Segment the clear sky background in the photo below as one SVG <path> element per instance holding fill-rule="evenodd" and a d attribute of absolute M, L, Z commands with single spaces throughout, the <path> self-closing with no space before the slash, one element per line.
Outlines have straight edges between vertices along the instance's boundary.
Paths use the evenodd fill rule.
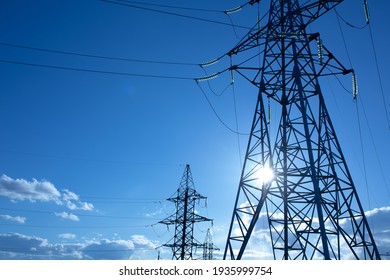
<path fill-rule="evenodd" d="M 121 5 L 95 0 L 35 0 L 0 0 L 0 259 L 157 259 L 157 247 L 171 239 L 175 230 L 156 223 L 174 212 L 174 206 L 166 201 L 177 189 L 186 164 L 190 164 L 197 191 L 209 199 L 196 207 L 199 213 L 213 219 L 213 239 L 221 251 L 216 253 L 216 258 L 220 258 L 225 245 L 248 136 L 238 136 L 225 127 L 247 133 L 252 121 L 257 91 L 255 87 L 238 82 L 231 86 L 228 73 L 201 85 L 207 96 L 207 100 L 193 78 L 207 75 L 197 64 L 212 60 L 228 52 L 239 40 L 257 21 L 257 6 L 248 6 L 229 17 L 222 13 L 246 2 L 230 0 L 164 1 L 165 6 L 179 6 L 187 9 L 163 8 L 158 0 L 120 1 Z M 390 180 L 389 145 L 390 135 L 388 111 L 390 107 L 388 67 L 390 63 L 388 29 L 389 0 L 370 0 L 371 26 L 360 29 L 349 26 L 332 11 L 310 27 L 311 32 L 319 31 L 324 44 L 347 68 L 353 67 L 358 76 L 359 98 L 354 102 L 351 93 L 351 77 L 329 78 L 321 81 L 325 99 L 362 203 L 373 229 L 381 253 L 390 252 Z M 340 16 L 355 27 L 366 26 L 362 0 L 345 0 L 337 9 Z M 209 223 L 196 225 L 196 238 L 203 243 Z M 207 70 L 209 74 L 226 69 L 230 62 L 225 59 Z M 268 255 L 252 246 L 253 258 L 260 258 Z M 264 16 L 270 2 L 263 0 L 259 13 Z M 170 259 L 170 252 L 161 247 L 161 258 Z"/>

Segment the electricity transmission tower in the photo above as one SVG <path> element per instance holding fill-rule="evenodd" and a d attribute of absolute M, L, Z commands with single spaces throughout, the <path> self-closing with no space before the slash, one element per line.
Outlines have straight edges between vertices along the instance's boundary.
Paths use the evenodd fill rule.
<path fill-rule="evenodd" d="M 206 198 L 198 193 L 195 189 L 191 171 L 189 166 L 187 164 L 181 180 L 180 185 L 174 197 L 169 198 L 168 201 L 175 203 L 176 208 L 176 212 L 172 215 L 161 221 L 159 223 L 167 225 L 175 225 L 175 231 L 173 239 L 173 243 L 167 243 L 162 246 L 171 248 L 173 253 L 172 259 L 181 260 L 189 260 L 193 259 L 194 249 L 203 248 L 204 245 L 198 242 L 194 237 L 194 227 L 195 223 L 200 222 L 210 221 L 212 220 L 195 213 L 195 204 L 196 202 Z"/>
<path fill-rule="evenodd" d="M 209 228 L 206 235 L 205 241 L 203 245 L 203 260 L 213 260 L 213 252 L 216 250 L 220 250 L 214 245 L 210 228 Z"/>
<path fill-rule="evenodd" d="M 357 193 L 324 101 L 323 93 L 319 81 L 325 75 L 352 74 L 353 82 L 356 87 L 356 79 L 353 71 L 345 68 L 328 50 L 323 44 L 318 33 L 307 33 L 308 25 L 339 4 L 344 0 L 323 0 L 309 1 L 287 0 L 270 0 L 268 23 L 262 27 L 256 26 L 227 54 L 231 57 L 237 57 L 242 61 L 229 68 L 258 88 L 258 97 L 241 176 L 224 254 L 224 259 L 240 259 L 244 257 L 248 243 L 251 237 L 259 240 L 260 232 L 256 226 L 260 216 L 265 215 L 270 250 L 274 259 L 342 259 L 346 256 L 358 259 L 381 259 L 379 254 Z M 270 132 L 270 116 L 268 107 L 271 102 L 280 116 L 278 127 L 273 136 Z M 251 247 L 260 246 L 258 241 L 251 240 Z M 313 55 L 312 45 L 318 47 Z M 358 92 L 355 86 L 354 95 Z M 259 68 L 259 58 L 262 64 Z"/>

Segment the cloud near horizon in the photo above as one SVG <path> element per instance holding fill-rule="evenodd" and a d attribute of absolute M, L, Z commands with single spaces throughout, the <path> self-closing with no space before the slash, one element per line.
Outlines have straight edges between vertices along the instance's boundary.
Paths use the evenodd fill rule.
<path fill-rule="evenodd" d="M 64 239 L 75 239 L 76 237 L 76 235 L 71 233 L 61 233 L 63 234 L 59 234 L 58 237 Z"/>
<path fill-rule="evenodd" d="M 52 244 L 46 239 L 35 236 L 30 236 L 18 233 L 8 233 L 6 234 L 0 234 L 0 259 L 7 260 L 5 259 L 22 260 L 30 259 L 53 260 L 75 260 L 79 259 L 100 260 L 126 260 L 134 258 L 140 258 L 139 254 L 146 250 L 154 250 L 156 245 L 145 237 L 140 235 L 133 235 L 129 240 L 119 239 L 112 240 L 104 238 L 97 240 L 87 240 L 80 243 Z M 61 235 L 62 238 L 73 239 L 77 236 L 67 233 Z"/>

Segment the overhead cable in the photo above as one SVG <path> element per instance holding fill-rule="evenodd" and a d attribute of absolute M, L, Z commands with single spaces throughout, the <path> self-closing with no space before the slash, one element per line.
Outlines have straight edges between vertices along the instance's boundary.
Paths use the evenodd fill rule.
<path fill-rule="evenodd" d="M 164 75 L 145 74 L 135 73 L 122 72 L 108 71 L 92 69 L 82 68 L 69 67 L 65 66 L 50 65 L 34 63 L 16 61 L 12 60 L 8 60 L 0 59 L 0 63 L 4 63 L 20 65 L 38 67 L 51 69 L 68 70 L 70 71 L 85 72 L 103 74 L 117 75 L 124 76 L 130 76 L 150 78 L 172 79 L 181 80 L 193 80 L 193 78 L 189 77 L 172 76 Z"/>
<path fill-rule="evenodd" d="M 121 219 L 140 220 L 157 220 L 153 218 L 136 217 L 120 216 L 102 215 L 84 214 L 78 213 L 74 215 L 76 215 L 82 217 L 102 218 L 117 219 Z M 30 213 L 39 214 L 52 214 L 55 212 L 49 211 L 40 211 L 36 210 L 20 209 L 8 208 L 0 207 L 0 210 L 18 212 Z"/>
<path fill-rule="evenodd" d="M 202 18 L 197 17 L 183 14 L 176 13 L 162 10 L 149 8 L 135 5 L 128 3 L 122 2 L 118 2 L 118 0 L 113 1 L 109 0 L 99 0 L 106 3 L 107 3 L 119 5 L 128 7 L 136 9 L 140 9 L 155 12 L 174 16 L 181 17 L 189 19 L 201 21 L 211 23 L 222 25 L 231 26 L 231 23 L 221 22 L 223 21 L 218 21 L 210 19 Z M 240 28 L 247 29 L 251 29 L 248 27 L 239 25 L 235 25 L 235 27 Z"/>
<path fill-rule="evenodd" d="M 46 225 L 48 224 L 43 225 L 39 225 L 21 224 L 6 224 L 0 223 L 0 226 L 5 227 L 5 226 L 14 227 L 19 227 L 38 228 L 43 228 L 62 229 L 66 229 L 64 228 L 71 229 L 103 229 L 122 228 L 133 228 L 144 227 L 148 227 L 151 225 L 123 225 L 103 226 L 66 226 Z"/>
<path fill-rule="evenodd" d="M 220 13 L 223 11 L 218 10 L 206 9 L 200 8 L 196 8 L 184 7 L 180 6 L 166 5 L 150 3 L 136 1 L 124 0 L 117 0 L 115 1 L 139 5 L 151 6 L 158 7 L 174 9 L 188 10 L 193 11 L 207 12 L 216 13 Z"/>
<path fill-rule="evenodd" d="M 206 92 L 203 89 L 200 85 L 199 82 L 199 80 L 195 80 L 198 86 L 206 100 L 213 112 L 222 125 L 230 131 L 236 134 L 241 135 L 247 135 L 249 134 L 239 132 L 233 129 L 226 124 L 221 118 L 215 109 L 210 100 L 207 96 Z"/>
<path fill-rule="evenodd" d="M 367 27 L 368 23 L 367 21 L 366 24 L 362 26 L 357 26 L 352 24 L 346 20 L 338 13 L 337 9 L 334 10 L 338 18 L 342 20 L 345 24 L 355 29 L 363 29 Z"/>
<path fill-rule="evenodd" d="M 84 57 L 102 59 L 120 61 L 124 61 L 141 63 L 164 64 L 178 65 L 189 66 L 197 66 L 200 65 L 195 63 L 181 62 L 170 61 L 152 60 L 146 60 L 130 58 L 109 56 L 97 55 L 90 54 L 77 52 L 63 51 L 44 48 L 41 48 L 9 43 L 0 42 L 0 45 L 17 48 L 26 49 L 45 52 L 61 54 Z"/>
<path fill-rule="evenodd" d="M 376 47 L 373 36 L 371 25 L 369 25 L 369 30 L 371 43 L 372 45 L 375 62 L 378 79 L 379 83 L 382 100 L 384 107 L 388 130 L 390 130 L 390 117 L 385 96 L 383 84 L 381 74 L 379 67 L 378 57 L 377 54 Z"/>

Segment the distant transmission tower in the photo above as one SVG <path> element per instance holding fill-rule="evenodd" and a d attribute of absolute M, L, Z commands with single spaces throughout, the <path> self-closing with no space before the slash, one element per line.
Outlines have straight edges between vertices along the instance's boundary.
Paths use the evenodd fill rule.
<path fill-rule="evenodd" d="M 324 101 L 323 93 L 319 81 L 322 76 L 353 73 L 354 95 L 357 95 L 356 78 L 352 70 L 346 70 L 322 43 L 318 33 L 307 33 L 307 26 L 344 0 L 336 0 L 303 1 L 303 6 L 296 0 L 270 0 L 269 18 L 268 23 L 261 28 L 257 24 L 227 55 L 231 57 L 235 56 L 242 61 L 230 66 L 231 71 L 240 75 L 258 88 L 258 98 L 229 231 L 224 255 L 224 259 L 242 259 L 245 255 L 247 246 L 251 237 L 259 238 L 259 229 L 256 224 L 261 214 L 266 216 L 267 220 L 269 246 L 275 259 L 342 259 L 347 257 L 358 259 L 381 259 L 371 232 Z M 275 134 L 271 136 L 269 128 L 270 117 L 269 106 L 270 102 L 280 115 L 279 124 Z M 251 243 L 251 250 L 259 249 L 260 243 Z M 311 44 L 317 45 L 316 56 L 311 51 Z M 263 64 L 258 67 L 259 57 Z"/>
<path fill-rule="evenodd" d="M 194 249 L 203 248 L 203 244 L 199 243 L 194 237 L 194 227 L 195 223 L 200 222 L 211 221 L 211 219 L 206 218 L 195 213 L 195 203 L 198 201 L 206 198 L 198 193 L 195 189 L 190 167 L 187 164 L 181 180 L 180 185 L 174 197 L 169 198 L 168 201 L 175 203 L 176 209 L 176 213 L 158 223 L 169 225 L 175 225 L 175 233 L 173 239 L 173 243 L 167 243 L 162 246 L 171 248 L 173 253 L 172 258 L 178 260 L 192 260 L 194 257 Z"/>
<path fill-rule="evenodd" d="M 214 245 L 212 236 L 211 229 L 209 228 L 206 235 L 205 241 L 203 245 L 203 260 L 213 260 L 213 252 L 216 250 L 220 250 Z"/>

